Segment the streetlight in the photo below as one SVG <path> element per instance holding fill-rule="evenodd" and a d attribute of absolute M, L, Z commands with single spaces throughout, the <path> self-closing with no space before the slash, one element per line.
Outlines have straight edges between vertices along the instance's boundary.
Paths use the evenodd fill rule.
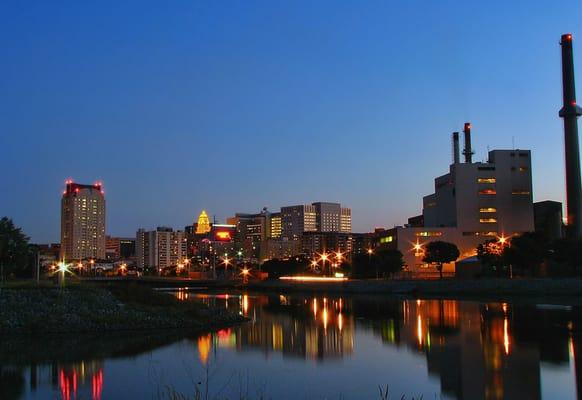
<path fill-rule="evenodd" d="M 246 284 L 248 283 L 248 278 L 250 274 L 250 269 L 246 267 L 243 267 L 242 271 L 241 269 L 241 274 L 243 277 L 243 283 Z"/>
<path fill-rule="evenodd" d="M 94 259 L 90 259 L 90 261 L 89 261 L 91 266 L 90 268 L 92 273 L 94 273 L 94 267 L 95 261 Z"/>
<path fill-rule="evenodd" d="M 371 263 L 371 258 L 373 254 L 373 250 L 372 248 L 368 248 L 367 251 L 369 261 L 368 263 L 369 267 Z M 376 275 L 376 279 L 379 279 L 379 274 L 377 262 L 375 266 Z"/>
<path fill-rule="evenodd" d="M 318 264 L 316 260 L 312 260 L 311 263 L 311 269 L 314 270 L 316 269 L 314 268 L 316 268 Z"/>
<path fill-rule="evenodd" d="M 187 266 L 188 270 L 188 277 L 190 277 L 190 270 L 191 260 L 189 258 L 185 258 L 183 261 L 183 263 Z"/>
<path fill-rule="evenodd" d="M 321 258 L 323 265 L 322 270 L 325 275 L 325 263 L 328 259 L 328 254 L 324 252 L 321 256 Z"/>
<path fill-rule="evenodd" d="M 60 261 L 58 265 L 58 271 L 60 274 L 60 281 L 61 287 L 62 289 L 65 285 L 65 272 L 69 271 L 68 270 L 68 266 L 64 261 Z"/>

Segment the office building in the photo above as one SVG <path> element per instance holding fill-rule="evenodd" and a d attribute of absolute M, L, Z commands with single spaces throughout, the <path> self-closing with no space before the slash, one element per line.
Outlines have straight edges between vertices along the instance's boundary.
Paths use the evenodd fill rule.
<path fill-rule="evenodd" d="M 281 222 L 282 228 L 281 233 L 281 237 L 288 240 L 299 240 L 304 232 L 317 231 L 316 222 L 316 208 L 312 205 L 297 205 L 295 206 L 291 206 L 281 207 Z"/>
<path fill-rule="evenodd" d="M 136 248 L 137 264 L 138 268 L 153 269 L 160 273 L 162 269 L 175 266 L 187 257 L 187 244 L 184 231 L 175 231 L 171 228 L 165 227 L 159 227 L 153 231 L 146 231 L 143 229 L 139 229 L 136 234 Z"/>
<path fill-rule="evenodd" d="M 227 223 L 236 227 L 234 239 L 237 253 L 240 252 L 242 258 L 254 260 L 263 260 L 266 256 L 266 244 L 269 233 L 269 220 L 270 215 L 265 209 L 263 212 L 255 214 L 238 213 L 233 217 L 227 219 Z"/>
<path fill-rule="evenodd" d="M 129 259 L 135 257 L 135 238 L 125 238 L 106 236 L 106 258 L 110 260 Z"/>
<path fill-rule="evenodd" d="M 105 230 L 105 199 L 101 184 L 88 185 L 75 183 L 71 180 L 66 180 L 66 187 L 61 200 L 61 251 L 60 258 L 67 261 L 89 259 L 104 259 L 106 255 Z"/>
<path fill-rule="evenodd" d="M 270 214 L 269 232 L 269 238 L 277 239 L 281 237 L 282 233 L 282 221 L 281 214 L 279 211 L 278 213 L 274 213 Z"/>

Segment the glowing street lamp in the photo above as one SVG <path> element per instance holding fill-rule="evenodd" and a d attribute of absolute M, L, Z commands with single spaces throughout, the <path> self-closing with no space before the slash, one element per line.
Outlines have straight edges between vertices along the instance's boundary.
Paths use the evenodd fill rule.
<path fill-rule="evenodd" d="M 246 267 L 243 267 L 240 274 L 241 274 L 243 278 L 243 282 L 244 284 L 248 283 L 248 278 L 250 274 L 250 269 Z"/>
<path fill-rule="evenodd" d="M 65 285 L 65 272 L 68 272 L 68 266 L 64 261 L 60 261 L 57 266 L 60 277 L 60 281 L 61 287 L 64 287 Z"/>
<path fill-rule="evenodd" d="M 188 278 L 190 275 L 190 270 L 191 260 L 189 258 L 185 258 L 183 261 L 183 262 L 188 269 Z"/>
<path fill-rule="evenodd" d="M 227 271 L 228 267 L 230 264 L 231 262 L 231 258 L 230 260 L 226 254 L 225 256 L 222 260 L 223 263 L 225 268 L 225 272 Z"/>
<path fill-rule="evenodd" d="M 318 264 L 316 260 L 312 260 L 311 262 L 311 266 L 312 270 L 316 270 L 314 269 L 316 268 Z"/>
<path fill-rule="evenodd" d="M 328 259 L 328 254 L 324 252 L 321 256 L 321 260 L 323 265 L 322 270 L 325 274 L 325 264 Z"/>

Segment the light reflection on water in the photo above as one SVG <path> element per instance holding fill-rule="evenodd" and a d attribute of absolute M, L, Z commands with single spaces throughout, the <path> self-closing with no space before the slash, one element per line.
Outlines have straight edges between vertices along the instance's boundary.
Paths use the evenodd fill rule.
<path fill-rule="evenodd" d="M 244 387 L 254 395 L 277 399 L 311 398 L 378 399 L 378 385 L 389 385 L 392 397 L 422 395 L 426 398 L 489 399 L 507 399 L 576 398 L 577 389 L 582 390 L 582 363 L 575 363 L 582 352 L 582 342 L 576 328 L 582 325 L 582 307 L 542 307 L 526 303 L 479 302 L 451 300 L 404 300 L 386 297 L 347 296 L 275 295 L 232 293 L 209 294 L 180 290 L 175 295 L 181 300 L 202 302 L 212 307 L 221 307 L 248 317 L 249 323 L 190 337 L 150 340 L 136 344 L 137 338 L 128 339 L 136 347 L 126 354 L 110 353 L 93 358 L 84 354 L 79 360 L 69 360 L 69 356 L 47 362 L 20 365 L 2 364 L 0 368 L 0 399 L 55 398 L 61 399 L 162 398 L 160 387 L 170 387 L 191 397 L 197 387 L 203 395 L 208 387 L 209 398 L 239 398 Z M 83 346 L 95 346 L 99 340 L 93 339 Z"/>

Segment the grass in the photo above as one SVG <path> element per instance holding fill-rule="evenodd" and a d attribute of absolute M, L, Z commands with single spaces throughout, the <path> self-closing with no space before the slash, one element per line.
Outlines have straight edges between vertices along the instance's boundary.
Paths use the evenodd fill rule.
<path fill-rule="evenodd" d="M 223 311 L 213 310 L 197 302 L 181 302 L 171 294 L 161 293 L 135 283 L 119 283 L 102 286 L 78 283 L 62 288 L 56 286 L 16 285 L 0 290 L 0 334 L 23 333 L 33 334 L 46 333 L 101 332 L 125 330 L 168 329 L 199 329 L 210 328 L 215 325 L 242 321 L 240 317 Z"/>

